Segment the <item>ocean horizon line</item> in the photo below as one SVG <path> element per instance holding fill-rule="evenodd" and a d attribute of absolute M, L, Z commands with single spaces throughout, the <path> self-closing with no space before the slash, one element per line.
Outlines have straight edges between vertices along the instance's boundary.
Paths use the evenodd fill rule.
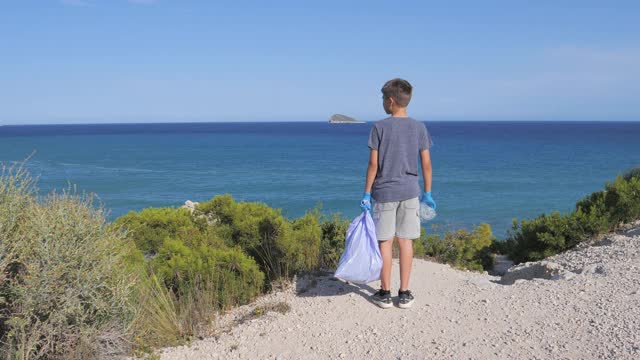
<path fill-rule="evenodd" d="M 105 122 L 83 123 L 45 123 L 23 124 L 0 124 L 0 127 L 58 126 L 89 126 L 112 125 L 177 125 L 182 124 L 186 125 L 191 124 L 280 124 L 297 123 L 295 124 L 305 123 L 329 123 L 328 120 L 318 121 L 320 120 L 281 120 L 279 121 L 171 121 L 149 122 Z M 526 124 L 537 123 L 634 123 L 640 122 L 640 120 L 423 120 L 419 117 L 410 116 L 423 122 L 436 123 L 507 123 L 511 124 L 520 123 Z M 384 118 L 384 117 L 374 120 L 359 120 L 365 123 L 373 123 Z"/>

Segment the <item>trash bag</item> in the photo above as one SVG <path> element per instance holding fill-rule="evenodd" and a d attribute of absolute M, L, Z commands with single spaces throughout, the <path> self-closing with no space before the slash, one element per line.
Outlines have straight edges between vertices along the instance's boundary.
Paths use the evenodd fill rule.
<path fill-rule="evenodd" d="M 429 221 L 436 217 L 436 211 L 426 203 L 424 202 L 420 202 L 419 213 L 420 221 L 423 222 Z"/>
<path fill-rule="evenodd" d="M 346 241 L 345 248 L 339 260 L 339 264 L 334 276 L 341 279 L 355 283 L 365 284 L 380 279 L 380 274 L 382 267 L 382 259 L 375 233 L 375 226 L 373 220 L 369 211 L 363 211 L 361 215 L 357 216 L 350 224 L 346 233 Z"/>

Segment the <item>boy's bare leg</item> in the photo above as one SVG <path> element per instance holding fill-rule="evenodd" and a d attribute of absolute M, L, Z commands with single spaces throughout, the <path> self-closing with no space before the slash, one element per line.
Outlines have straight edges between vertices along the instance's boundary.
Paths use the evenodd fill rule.
<path fill-rule="evenodd" d="M 381 273 L 381 288 L 384 290 L 390 290 L 390 284 L 392 265 L 392 247 L 394 239 L 383 241 L 379 241 L 379 246 L 383 262 Z"/>
<path fill-rule="evenodd" d="M 398 238 L 399 247 L 400 267 L 400 279 L 401 281 L 400 290 L 404 291 L 408 289 L 410 276 L 412 265 L 413 254 L 412 241 L 411 239 L 404 239 Z"/>

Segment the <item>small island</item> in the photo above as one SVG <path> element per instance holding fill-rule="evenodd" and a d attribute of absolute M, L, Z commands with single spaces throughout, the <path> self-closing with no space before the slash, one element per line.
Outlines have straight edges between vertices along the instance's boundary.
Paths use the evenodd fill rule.
<path fill-rule="evenodd" d="M 356 119 L 344 115 L 338 114 L 333 114 L 329 119 L 329 123 L 365 123 L 365 121 L 356 120 Z"/>

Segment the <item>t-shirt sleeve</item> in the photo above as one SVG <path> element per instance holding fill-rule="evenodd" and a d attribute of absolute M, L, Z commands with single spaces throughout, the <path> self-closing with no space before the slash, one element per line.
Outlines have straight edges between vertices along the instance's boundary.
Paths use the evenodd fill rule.
<path fill-rule="evenodd" d="M 419 132 L 419 149 L 420 151 L 431 148 L 433 144 L 431 137 L 431 136 L 424 123 L 421 123 L 422 126 L 419 127 L 420 131 Z"/>
<path fill-rule="evenodd" d="M 380 139 L 378 131 L 376 126 L 373 126 L 370 132 L 370 134 L 368 142 L 368 146 L 370 149 L 377 150 L 379 149 Z"/>

